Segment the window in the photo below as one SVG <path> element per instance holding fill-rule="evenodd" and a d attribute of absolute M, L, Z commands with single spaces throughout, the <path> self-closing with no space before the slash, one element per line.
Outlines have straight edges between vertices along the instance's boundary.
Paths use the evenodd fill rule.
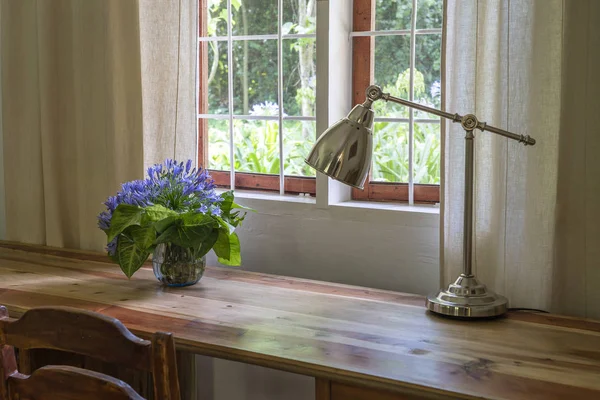
<path fill-rule="evenodd" d="M 201 0 L 199 43 L 200 68 L 199 117 L 199 162 L 209 168 L 217 184 L 226 187 L 267 190 L 283 193 L 316 193 L 315 172 L 303 163 L 316 137 L 315 99 L 316 95 L 316 0 Z M 352 77 L 353 104 L 363 103 L 365 88 L 373 83 L 397 96 L 440 108 L 441 47 L 443 0 L 354 0 L 353 9 L 352 55 L 353 73 Z M 440 156 L 440 118 L 390 103 L 376 102 L 375 113 L 373 166 L 364 191 L 353 189 L 353 198 L 359 200 L 425 202 L 439 202 Z"/>
<path fill-rule="evenodd" d="M 239 188 L 268 190 L 283 193 L 309 193 L 314 195 L 316 190 L 315 172 L 303 162 L 316 138 L 315 118 L 316 54 L 316 2 L 312 0 L 202 0 L 200 5 L 199 60 L 200 87 L 199 96 L 199 162 L 207 167 L 218 185 Z"/>
<path fill-rule="evenodd" d="M 365 88 L 374 82 L 392 95 L 438 108 L 441 104 L 440 88 L 443 0 L 354 0 L 353 29 L 353 103 L 362 103 L 365 99 Z M 364 191 L 353 189 L 353 198 L 359 200 L 399 201 L 435 203 L 439 201 L 440 159 L 440 118 L 395 104 L 380 102 L 375 103 L 374 145 L 373 164 Z"/>

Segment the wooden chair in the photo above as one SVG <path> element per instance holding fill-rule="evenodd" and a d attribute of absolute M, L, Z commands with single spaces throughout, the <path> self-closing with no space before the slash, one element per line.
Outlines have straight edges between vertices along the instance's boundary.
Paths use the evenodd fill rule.
<path fill-rule="evenodd" d="M 0 306 L 0 348 L 4 346 L 0 355 L 5 366 L 4 378 L 13 363 L 16 371 L 16 363 L 11 346 L 19 349 L 19 373 L 32 374 L 29 379 L 47 380 L 49 376 L 67 376 L 71 371 L 53 369 L 42 373 L 40 379 L 32 370 L 30 351 L 34 349 L 50 349 L 63 351 L 89 357 L 103 362 L 148 372 L 152 374 L 154 398 L 162 400 L 181 400 L 177 370 L 174 340 L 170 333 L 157 332 L 152 337 L 152 341 L 144 340 L 134 335 L 118 320 L 101 314 L 67 307 L 42 307 L 29 310 L 18 320 L 11 320 L 5 307 Z"/>

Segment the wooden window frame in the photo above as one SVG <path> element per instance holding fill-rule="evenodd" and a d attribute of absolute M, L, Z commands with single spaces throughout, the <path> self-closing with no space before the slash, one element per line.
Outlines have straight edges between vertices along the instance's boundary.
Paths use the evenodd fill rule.
<path fill-rule="evenodd" d="M 352 70 L 352 86 L 353 90 L 352 103 L 357 105 L 365 101 L 364 91 L 374 80 L 374 37 L 353 37 Z M 370 173 L 363 190 L 352 188 L 352 199 L 364 201 L 376 201 L 409 202 L 409 189 L 407 183 L 372 182 Z M 235 171 L 235 188 L 276 192 L 280 192 L 280 179 L 278 175 L 239 172 Z M 375 0 L 354 0 L 353 15 L 353 31 L 369 31 L 374 28 L 375 20 Z M 310 177 L 284 176 L 284 185 L 285 193 L 295 194 L 302 193 L 316 196 L 316 178 Z M 438 203 L 440 198 L 440 186 L 427 184 L 413 184 L 414 203 Z M 208 119 L 198 118 L 198 165 L 206 165 L 208 160 Z M 208 42 L 199 42 L 198 60 L 199 70 L 198 79 L 204 83 L 208 78 Z M 217 186 L 226 188 L 230 187 L 230 171 L 209 170 Z M 208 114 L 208 91 L 205 85 L 200 84 L 198 94 L 198 108 L 200 114 Z M 199 36 L 206 36 L 206 18 L 207 0 L 199 0 Z"/>
<path fill-rule="evenodd" d="M 275 192 L 280 193 L 280 175 L 239 172 L 235 171 L 235 189 L 243 189 Z M 198 87 L 198 114 L 208 114 L 208 88 L 201 83 L 208 81 L 208 42 L 200 41 L 198 49 L 198 78 L 200 83 Z M 316 195 L 316 177 L 286 176 L 284 178 L 284 189 L 287 194 L 305 194 Z M 198 165 L 208 165 L 208 118 L 198 118 Z M 207 0 L 200 0 L 198 14 L 198 37 L 203 37 L 207 35 Z M 231 171 L 214 170 L 208 169 L 217 187 L 227 188 L 231 186 Z"/>
<path fill-rule="evenodd" d="M 371 36 L 353 37 L 352 72 L 352 104 L 362 104 L 365 100 L 365 89 L 374 82 L 374 62 L 375 38 Z M 409 202 L 409 190 L 408 183 L 394 183 L 371 181 L 372 176 L 370 171 L 363 190 L 352 188 L 352 200 L 405 202 Z M 353 31 L 373 31 L 375 26 L 375 8 L 376 0 L 354 0 L 353 15 Z M 413 184 L 414 203 L 438 203 L 440 198 L 440 185 L 422 184 Z"/>

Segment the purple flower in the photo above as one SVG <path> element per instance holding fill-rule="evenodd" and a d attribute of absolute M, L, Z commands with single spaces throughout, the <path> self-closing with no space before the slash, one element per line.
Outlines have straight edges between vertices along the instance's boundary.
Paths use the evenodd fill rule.
<path fill-rule="evenodd" d="M 217 216 L 222 215 L 219 206 L 221 198 L 215 191 L 215 184 L 206 170 L 200 167 L 192 169 L 192 160 L 188 160 L 185 164 L 168 158 L 163 164 L 157 164 L 148 168 L 146 179 L 127 182 L 123 184 L 120 191 L 114 196 L 108 198 L 104 203 L 107 209 L 98 215 L 98 227 L 105 231 L 109 229 L 112 215 L 119 204 L 127 204 L 145 207 L 157 204 L 172 209 L 181 213 L 192 211 L 207 213 Z M 107 250 L 112 256 L 116 249 L 116 239 L 107 245 Z"/>

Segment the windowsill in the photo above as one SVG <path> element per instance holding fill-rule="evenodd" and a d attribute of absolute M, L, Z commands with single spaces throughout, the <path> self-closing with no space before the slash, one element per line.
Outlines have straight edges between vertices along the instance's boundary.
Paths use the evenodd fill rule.
<path fill-rule="evenodd" d="M 388 225 L 411 226 L 422 228 L 439 228 L 439 207 L 435 205 L 411 205 L 400 203 L 392 203 L 353 201 L 346 201 L 334 204 L 324 208 L 317 207 L 315 197 L 310 197 L 287 195 L 281 195 L 274 193 L 240 190 L 236 190 L 235 195 L 238 203 L 254 209 L 258 215 L 285 216 L 303 219 L 317 219 L 364 222 L 369 224 Z"/>
<path fill-rule="evenodd" d="M 332 207 L 342 207 L 360 209 L 383 210 L 388 211 L 432 214 L 439 214 L 439 204 L 432 205 L 424 204 L 409 205 L 405 203 L 387 202 L 376 202 L 348 200 L 330 205 Z M 235 190 L 235 195 L 237 198 L 246 199 L 283 202 L 307 204 L 316 204 L 316 198 L 311 196 L 289 195 L 282 195 L 271 192 L 246 190 Z M 225 189 L 217 189 L 218 194 L 226 191 Z"/>
<path fill-rule="evenodd" d="M 334 207 L 344 207 L 360 209 L 368 209 L 385 210 L 397 212 L 423 213 L 428 214 L 439 214 L 439 205 L 418 204 L 414 205 L 410 205 L 405 203 L 385 202 L 378 202 L 360 201 L 350 200 L 331 205 Z"/>
<path fill-rule="evenodd" d="M 235 195 L 237 198 L 257 200 L 271 201 L 286 202 L 294 203 L 311 204 L 316 204 L 316 198 L 308 196 L 292 195 L 281 195 L 276 193 L 263 191 L 239 190 L 235 190 Z M 217 191 L 219 194 L 228 190 L 222 189 L 217 189 Z"/>

